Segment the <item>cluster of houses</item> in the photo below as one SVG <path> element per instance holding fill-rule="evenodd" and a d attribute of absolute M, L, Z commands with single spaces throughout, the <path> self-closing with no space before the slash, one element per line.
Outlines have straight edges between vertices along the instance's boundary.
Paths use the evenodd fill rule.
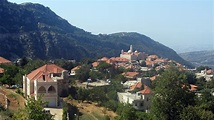
<path fill-rule="evenodd" d="M 182 68 L 182 65 L 174 61 L 166 59 L 160 58 L 156 55 L 147 55 L 146 53 L 142 52 L 138 52 L 137 50 L 133 51 L 133 48 L 131 44 L 129 51 L 125 52 L 122 49 L 119 57 L 113 57 L 109 58 L 105 57 L 101 58 L 96 61 L 92 63 L 92 68 L 96 70 L 96 68 L 101 62 L 105 62 L 112 65 L 116 68 L 122 67 L 126 69 L 131 69 L 135 72 L 126 72 L 121 74 L 129 80 L 124 83 L 122 83 L 125 89 L 125 92 L 119 92 L 117 93 L 119 102 L 132 104 L 135 109 L 140 110 L 149 111 L 151 92 L 152 92 L 150 88 L 151 84 L 151 82 L 155 80 L 157 76 L 147 77 L 142 77 L 142 71 L 150 71 L 151 69 L 160 70 L 161 68 L 165 69 L 165 68 L 169 67 L 169 63 L 173 63 L 178 66 Z M 71 70 L 71 75 L 75 75 L 75 71 L 79 69 L 80 67 L 79 65 Z M 139 64 L 143 62 L 145 62 L 146 65 L 143 67 Z M 102 84 L 105 85 L 110 85 L 108 84 Z M 93 83 L 89 83 L 90 85 L 91 84 Z M 89 85 L 86 83 L 85 83 L 85 84 Z"/>
<path fill-rule="evenodd" d="M 153 69 L 157 71 L 161 69 L 165 69 L 169 67 L 172 65 L 176 66 L 183 70 L 187 70 L 185 67 L 178 63 L 172 60 L 161 58 L 160 58 L 156 55 L 147 55 L 146 53 L 142 52 L 138 52 L 137 50 L 133 52 L 133 48 L 131 45 L 129 50 L 125 53 L 122 49 L 121 52 L 120 57 L 113 57 L 109 58 L 105 57 L 98 59 L 96 62 L 92 63 L 93 68 L 97 69 L 96 68 L 101 62 L 105 62 L 110 64 L 116 67 L 122 67 L 126 69 L 131 69 L 135 72 L 126 72 L 121 74 L 129 80 L 124 83 L 122 83 L 125 89 L 125 92 L 119 92 L 117 93 L 119 102 L 127 104 L 127 103 L 132 104 L 134 108 L 138 110 L 142 110 L 148 112 L 150 108 L 151 98 L 150 100 L 151 94 L 152 92 L 150 88 L 151 84 L 156 78 L 158 75 L 153 76 L 149 77 L 142 77 L 142 72 L 149 71 Z M 190 91 L 195 92 L 197 91 L 197 86 L 191 84 L 190 87 Z M 76 70 L 81 67 L 79 66 L 71 70 L 71 73 L 75 73 L 75 69 Z M 145 62 L 146 66 L 142 67 L 140 64 L 141 62 Z M 207 73 L 206 71 L 206 75 L 202 75 L 202 77 L 208 77 Z M 196 76 L 198 75 L 196 72 Z M 209 75 L 212 76 L 214 75 Z"/>
<path fill-rule="evenodd" d="M 121 67 L 128 69 L 133 69 L 134 72 L 126 72 L 121 74 L 129 80 L 124 83 L 122 83 L 125 89 L 125 92 L 117 92 L 119 102 L 132 104 L 135 109 L 139 110 L 143 110 L 147 112 L 149 111 L 151 102 L 150 99 L 152 92 L 150 88 L 152 81 L 154 81 L 158 75 L 147 77 L 142 77 L 142 71 L 151 71 L 149 70 L 154 69 L 157 71 L 163 68 L 164 69 L 168 67 L 172 63 L 181 68 L 186 69 L 182 65 L 174 61 L 166 59 L 160 58 L 156 55 L 148 55 L 143 52 L 133 51 L 132 44 L 127 52 L 121 51 L 120 57 L 113 57 L 109 58 L 105 57 L 98 59 L 96 62 L 92 63 L 94 70 L 101 62 L 105 62 L 115 66 L 116 68 Z M 70 72 L 54 64 L 47 64 L 42 66 L 28 74 L 23 76 L 23 92 L 25 97 L 33 97 L 37 100 L 40 95 L 43 95 L 43 101 L 47 101 L 47 107 L 56 107 L 60 105 L 60 97 L 68 90 L 69 80 L 69 76 L 76 75 L 76 71 L 81 68 L 80 66 L 74 67 Z M 204 77 L 207 81 L 213 79 L 214 70 L 205 70 L 200 73 L 196 73 L 196 77 Z M 109 85 L 109 81 L 100 81 L 96 83 L 82 83 L 86 85 L 92 84 L 90 86 L 102 86 Z M 11 61 L 4 58 L 0 57 L 0 64 L 11 64 Z M 197 86 L 191 84 L 191 91 L 197 91 Z M 146 66 L 142 67 L 139 63 L 145 62 Z M 3 74 L 4 70 L 3 68 L 0 68 L 0 74 Z"/>

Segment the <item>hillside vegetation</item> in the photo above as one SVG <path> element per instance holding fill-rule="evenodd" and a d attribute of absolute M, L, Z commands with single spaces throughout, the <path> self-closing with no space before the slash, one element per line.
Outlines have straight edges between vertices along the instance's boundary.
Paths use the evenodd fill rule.
<path fill-rule="evenodd" d="M 130 45 L 132 44 L 134 48 L 139 51 L 143 51 L 149 54 L 155 54 L 161 57 L 167 58 L 175 60 L 180 63 L 191 66 L 191 64 L 182 59 L 176 52 L 169 48 L 159 43 L 144 35 L 137 33 L 124 33 L 126 32 L 111 34 L 108 35 L 104 34 L 94 35 L 70 24 L 64 19 L 55 14 L 50 8 L 44 6 L 39 4 L 34 4 L 30 3 L 20 4 L 11 3 L 6 0 L 1 0 L 0 3 L 0 55 L 9 59 L 16 59 L 22 57 L 36 58 L 45 59 L 57 59 L 55 58 L 74 59 L 79 60 L 85 58 L 95 58 L 103 56 L 111 57 L 112 56 L 118 56 L 121 50 L 128 50 Z"/>

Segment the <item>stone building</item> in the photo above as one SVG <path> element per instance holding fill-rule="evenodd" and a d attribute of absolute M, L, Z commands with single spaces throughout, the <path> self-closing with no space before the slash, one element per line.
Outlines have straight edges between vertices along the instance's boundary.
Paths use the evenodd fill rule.
<path fill-rule="evenodd" d="M 42 95 L 43 96 L 42 99 L 44 102 L 48 102 L 47 107 L 57 107 L 59 104 L 59 97 L 65 95 L 63 94 L 67 94 L 68 86 L 68 72 L 64 69 L 54 64 L 47 64 L 31 72 L 30 74 L 23 76 L 23 92 L 25 97 L 35 97 L 36 101 L 38 98 L 38 97 Z"/>
<path fill-rule="evenodd" d="M 130 46 L 130 50 L 127 51 L 129 52 L 124 52 L 122 49 L 121 52 L 120 57 L 123 58 L 125 58 L 129 60 L 130 61 L 144 60 L 147 56 L 146 53 L 142 52 L 138 52 L 137 50 L 133 52 L 133 48 L 131 44 Z"/>

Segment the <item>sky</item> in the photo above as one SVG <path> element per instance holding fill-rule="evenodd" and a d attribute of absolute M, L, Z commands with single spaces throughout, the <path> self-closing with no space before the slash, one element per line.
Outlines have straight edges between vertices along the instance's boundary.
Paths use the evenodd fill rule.
<path fill-rule="evenodd" d="M 18 3 L 18 4 L 26 2 L 39 3 L 49 8 L 61 17 L 65 19 L 71 24 L 94 34 L 109 34 L 119 32 L 137 32 L 145 35 L 160 43 L 173 49 L 178 53 L 194 51 L 207 50 L 214 50 L 214 0 L 8 0 L 11 2 Z"/>

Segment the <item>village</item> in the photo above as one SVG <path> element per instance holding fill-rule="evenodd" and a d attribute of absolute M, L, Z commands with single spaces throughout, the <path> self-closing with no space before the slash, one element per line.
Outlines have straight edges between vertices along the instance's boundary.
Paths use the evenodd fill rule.
<path fill-rule="evenodd" d="M 205 67 L 190 69 L 175 61 L 166 58 L 162 58 L 156 55 L 149 55 L 144 52 L 137 52 L 131 44 L 129 49 L 126 53 L 123 49 L 119 56 L 109 58 L 107 57 L 103 57 L 96 60 L 84 63 L 75 64 L 75 61 L 69 62 L 73 64 L 72 69 L 66 69 L 61 66 L 57 65 L 53 62 L 46 63 L 41 66 L 34 66 L 29 73 L 22 74 L 21 79 L 16 80 L 13 82 L 6 80 L 6 74 L 9 70 L 4 66 L 17 65 L 24 61 L 19 60 L 18 62 L 14 63 L 0 56 L 0 83 L 1 95 L 0 99 L 1 105 L 6 109 L 11 106 L 8 103 L 8 97 L 4 91 L 10 90 L 14 91 L 14 89 L 19 90 L 25 100 L 31 98 L 38 100 L 42 95 L 42 101 L 47 102 L 44 106 L 47 111 L 52 110 L 52 108 L 62 109 L 59 113 L 53 113 L 57 116 L 60 112 L 58 119 L 62 119 L 63 113 L 63 103 L 67 101 L 74 105 L 79 109 L 78 103 L 73 100 L 81 100 L 84 102 L 94 102 L 113 111 L 117 111 L 118 105 L 110 106 L 110 104 L 124 104 L 131 105 L 135 110 L 149 113 L 151 108 L 152 102 L 153 90 L 152 86 L 158 79 L 164 71 L 173 67 L 180 71 L 184 71 L 188 73 L 187 79 L 189 84 L 188 91 L 189 91 L 199 97 L 202 96 L 200 91 L 202 86 L 197 86 L 199 85 L 209 83 L 213 83 L 213 78 L 214 72 L 211 68 Z M 81 118 L 78 111 L 71 113 L 67 110 L 66 118 Z M 214 90 L 213 87 L 210 94 L 214 96 Z M 76 93 L 70 89 L 76 88 Z M 113 117 L 108 118 L 113 120 Z M 108 102 L 112 100 L 112 103 Z"/>

